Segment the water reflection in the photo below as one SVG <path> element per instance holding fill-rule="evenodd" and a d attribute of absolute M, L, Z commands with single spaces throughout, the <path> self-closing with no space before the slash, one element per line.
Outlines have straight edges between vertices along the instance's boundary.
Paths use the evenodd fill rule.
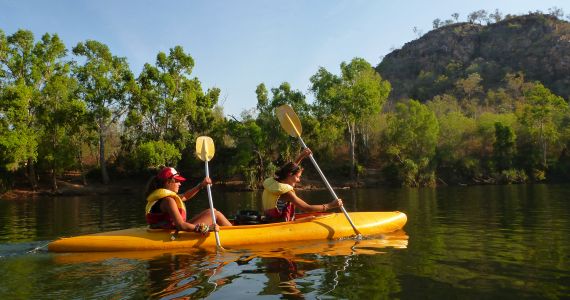
<path fill-rule="evenodd" d="M 342 275 L 350 265 L 351 257 L 363 255 L 379 255 L 395 249 L 403 249 L 407 247 L 408 237 L 404 231 L 399 231 L 392 234 L 374 237 L 368 237 L 362 240 L 348 239 L 332 241 L 318 241 L 265 245 L 249 249 L 236 249 L 219 252 L 203 250 L 193 250 L 173 252 L 148 251 L 103 253 L 80 253 L 52 254 L 52 261 L 60 269 L 68 269 L 66 277 L 61 280 L 68 281 L 98 276 L 94 270 L 103 268 L 110 277 L 105 286 L 99 289 L 120 290 L 125 282 L 124 278 L 133 278 L 133 274 L 147 274 L 130 283 L 143 288 L 143 294 L 149 295 L 153 298 L 176 299 L 204 298 L 214 293 L 222 299 L 227 294 L 234 297 L 237 289 L 241 297 L 264 295 L 281 295 L 285 298 L 303 298 L 308 296 L 312 298 L 317 295 L 333 294 Z"/>

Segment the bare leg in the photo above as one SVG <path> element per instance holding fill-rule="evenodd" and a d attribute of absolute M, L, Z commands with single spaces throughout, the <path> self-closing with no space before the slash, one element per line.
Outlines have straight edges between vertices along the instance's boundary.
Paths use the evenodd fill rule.
<path fill-rule="evenodd" d="M 193 224 L 200 223 L 205 223 L 209 225 L 214 223 L 213 222 L 211 216 L 211 214 L 210 209 L 206 209 L 198 214 L 199 215 L 194 216 L 189 222 Z M 232 225 L 229 221 L 223 214 L 216 210 L 214 210 L 216 218 L 217 224 L 221 226 L 232 226 Z"/>

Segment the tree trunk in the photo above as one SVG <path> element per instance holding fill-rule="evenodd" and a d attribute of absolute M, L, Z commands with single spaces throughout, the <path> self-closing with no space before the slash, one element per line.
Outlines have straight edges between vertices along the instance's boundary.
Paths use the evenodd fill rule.
<path fill-rule="evenodd" d="M 52 167 L 51 175 L 52 183 L 52 192 L 57 192 L 58 190 L 57 180 L 56 175 L 56 171 L 55 167 L 56 166 Z"/>
<path fill-rule="evenodd" d="M 547 148 L 547 142 L 545 137 L 544 136 L 543 129 L 544 127 L 542 122 L 541 121 L 539 135 L 539 140 L 541 144 L 542 148 L 542 152 L 543 166 L 546 170 L 547 166 L 547 160 L 546 156 Z"/>
<path fill-rule="evenodd" d="M 544 164 L 544 168 L 547 169 L 548 169 L 548 166 L 546 160 L 546 152 L 548 145 L 546 144 L 546 140 L 542 142 L 542 160 Z"/>
<path fill-rule="evenodd" d="M 258 187 L 261 186 L 262 183 L 265 178 L 265 170 L 263 162 L 263 157 L 262 159 L 261 151 L 257 150 L 254 150 L 258 156 L 259 163 L 258 166 L 258 172 L 256 185 L 257 183 Z"/>
<path fill-rule="evenodd" d="M 99 136 L 99 151 L 100 163 L 102 179 L 103 184 L 108 184 L 110 180 L 109 177 L 106 166 L 105 153 L 105 147 L 104 140 L 103 131 L 100 131 Z"/>
<path fill-rule="evenodd" d="M 79 163 L 80 169 L 81 178 L 84 186 L 87 186 L 87 180 L 85 172 L 85 169 L 82 160 L 82 154 L 81 145 L 79 145 L 79 149 L 77 158 Z"/>
<path fill-rule="evenodd" d="M 349 148 L 351 159 L 351 163 L 350 176 L 352 180 L 356 180 L 356 162 L 355 147 L 356 139 L 355 126 L 354 122 L 353 122 L 348 121 L 348 125 L 350 144 L 350 150 Z"/>
<path fill-rule="evenodd" d="M 55 137 L 55 133 L 53 133 L 52 138 L 52 143 L 53 147 L 52 149 L 53 157 L 51 174 L 52 188 L 52 192 L 57 192 L 58 190 L 57 180 L 56 175 L 57 163 L 56 159 L 57 155 L 56 156 L 57 146 L 57 142 Z"/>
<path fill-rule="evenodd" d="M 35 168 L 34 166 L 34 162 L 32 158 L 28 158 L 27 165 L 28 173 L 27 171 L 28 179 L 30 182 L 31 187 L 33 191 L 36 191 L 38 188 L 38 182 L 36 176 Z"/>

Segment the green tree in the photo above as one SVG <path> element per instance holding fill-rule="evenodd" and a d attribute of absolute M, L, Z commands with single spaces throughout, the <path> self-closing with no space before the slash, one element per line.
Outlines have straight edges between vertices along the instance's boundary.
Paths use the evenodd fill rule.
<path fill-rule="evenodd" d="M 431 185 L 435 184 L 435 173 L 429 168 L 432 162 L 434 157 L 439 134 L 439 126 L 434 113 L 429 110 L 427 106 L 413 100 L 406 104 L 400 102 L 396 107 L 395 113 L 388 116 L 388 126 L 385 139 L 387 144 L 387 152 L 399 167 L 399 179 L 405 185 L 410 186 Z"/>
<path fill-rule="evenodd" d="M 2 121 L 0 137 L 0 151 L 3 155 L 2 163 L 7 170 L 15 171 L 22 165 L 27 165 L 27 176 L 33 189 L 37 189 L 37 179 L 35 165 L 37 158 L 37 149 L 40 132 L 36 117 L 38 106 L 38 100 L 39 87 L 41 83 L 38 79 L 37 69 L 34 68 L 34 36 L 29 30 L 19 30 L 6 38 L 2 32 L 0 36 L 0 55 L 2 66 L 2 74 L 5 80 L 0 103 L 0 117 Z"/>
<path fill-rule="evenodd" d="M 164 141 L 150 141 L 141 144 L 134 150 L 134 159 L 137 165 L 138 169 L 158 168 L 161 166 L 167 166 L 176 165 L 181 158 L 181 153 L 175 146 Z"/>
<path fill-rule="evenodd" d="M 459 92 L 464 98 L 462 102 L 463 106 L 468 110 L 470 114 L 475 115 L 476 113 L 476 108 L 479 103 L 477 96 L 478 96 L 483 92 L 483 88 L 481 85 L 482 80 L 481 76 L 477 73 L 472 73 L 466 78 L 457 80 L 456 85 Z"/>
<path fill-rule="evenodd" d="M 254 189 L 258 188 L 262 180 L 269 175 L 267 172 L 273 170 L 271 161 L 271 157 L 269 154 L 268 135 L 258 124 L 258 122 L 251 114 L 243 113 L 241 122 L 235 119 L 228 122 L 228 131 L 232 139 L 231 155 L 232 159 L 228 163 L 228 172 L 232 174 L 243 174 L 246 182 L 249 188 Z"/>
<path fill-rule="evenodd" d="M 56 177 L 65 169 L 74 166 L 77 148 L 71 142 L 73 134 L 79 134 L 75 128 L 81 125 L 82 116 L 85 112 L 85 105 L 77 96 L 78 83 L 71 75 L 70 70 L 71 63 L 63 60 L 66 56 L 66 47 L 57 35 L 45 34 L 34 48 L 35 63 L 34 63 L 39 79 L 42 83 L 40 87 L 40 98 L 37 117 L 42 127 L 42 136 L 39 150 L 41 159 L 38 161 L 44 161 L 51 174 L 52 191 L 58 189 Z"/>
<path fill-rule="evenodd" d="M 271 175 L 275 170 L 275 166 L 294 157 L 293 149 L 298 147 L 296 142 L 292 142 L 288 135 L 282 130 L 280 126 L 275 126 L 278 122 L 275 112 L 275 108 L 284 104 L 290 105 L 298 113 L 303 125 L 303 135 L 311 136 L 312 131 L 309 125 L 314 118 L 310 115 L 309 106 L 306 102 L 305 96 L 301 91 L 293 89 L 288 82 L 284 82 L 275 88 L 271 88 L 271 97 L 269 97 L 269 92 L 263 83 L 259 84 L 256 89 L 257 101 L 257 117 L 253 113 L 246 113 L 242 114 L 242 124 L 239 126 L 233 126 L 234 132 L 239 139 L 238 153 L 243 154 L 249 152 L 250 158 L 246 165 L 248 172 L 248 179 L 251 187 L 259 186 L 264 178 Z M 242 133 L 239 133 L 238 128 L 241 128 Z"/>
<path fill-rule="evenodd" d="M 553 146 L 559 139 L 561 130 L 560 123 L 564 113 L 568 110 L 568 105 L 563 98 L 554 94 L 540 83 L 536 82 L 533 87 L 527 90 L 524 95 L 526 102 L 520 109 L 518 113 L 519 122 L 525 127 L 533 140 L 539 145 L 542 158 L 542 163 L 544 168 L 548 168 L 547 158 L 549 147 Z"/>
<path fill-rule="evenodd" d="M 325 68 L 320 68 L 316 74 L 312 76 L 310 80 L 312 84 L 311 89 L 315 95 L 316 101 L 315 107 L 318 117 L 323 118 L 336 123 L 345 128 L 348 133 L 349 141 L 349 152 L 351 163 L 351 178 L 356 178 L 357 157 L 355 152 L 357 128 L 358 124 L 370 116 L 378 113 L 388 97 L 391 87 L 389 83 L 383 80 L 375 71 L 368 62 L 360 58 L 354 58 L 349 64 L 345 62 L 341 63 L 341 76 L 337 76 L 328 72 Z"/>
<path fill-rule="evenodd" d="M 270 110 L 269 105 L 269 100 L 268 91 L 264 83 L 260 83 L 256 88 L 256 90 L 257 106 L 256 104 L 257 109 L 261 114 Z"/>
<path fill-rule="evenodd" d="M 126 123 L 129 129 L 130 137 L 134 144 L 152 140 L 156 141 L 163 140 L 182 149 L 189 145 L 198 134 L 207 134 L 211 129 L 213 122 L 218 121 L 213 111 L 218 101 L 220 93 L 219 88 L 212 88 L 204 92 L 198 79 L 191 77 L 194 66 L 194 59 L 179 46 L 170 49 L 169 53 L 159 52 L 156 59 L 155 65 L 145 64 L 141 73 L 137 79 L 139 89 L 130 108 Z"/>
<path fill-rule="evenodd" d="M 512 168 L 514 159 L 516 155 L 516 135 L 513 129 L 509 125 L 504 125 L 499 122 L 495 122 L 495 141 L 493 145 L 493 154 L 496 167 L 498 171 L 503 171 Z"/>
<path fill-rule="evenodd" d="M 104 184 L 109 184 L 109 177 L 107 169 L 105 146 L 106 138 L 112 125 L 117 123 L 120 119 L 127 111 L 128 105 L 132 94 L 134 90 L 134 78 L 130 70 L 125 58 L 114 56 L 106 45 L 94 40 L 86 40 L 88 41 L 78 43 L 73 49 L 73 53 L 83 59 L 84 63 L 75 67 L 74 72 L 80 84 L 80 96 L 87 104 L 87 108 L 93 119 L 96 125 L 99 138 L 99 161 L 101 169 L 102 180 Z"/>
<path fill-rule="evenodd" d="M 464 182 L 471 179 L 479 166 L 477 162 L 478 160 L 476 156 L 480 151 L 477 139 L 476 124 L 475 120 L 464 115 L 456 99 L 452 96 L 445 94 L 443 95 L 434 97 L 434 99 L 426 104 L 430 110 L 434 113 L 438 121 L 440 131 L 436 151 L 436 156 L 438 177 L 442 178 L 447 183 L 455 183 Z"/>

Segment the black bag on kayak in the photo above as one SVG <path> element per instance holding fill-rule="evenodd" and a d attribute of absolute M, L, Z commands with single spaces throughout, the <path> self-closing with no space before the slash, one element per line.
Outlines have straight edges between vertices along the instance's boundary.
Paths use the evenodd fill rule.
<path fill-rule="evenodd" d="M 262 223 L 260 221 L 261 217 L 259 212 L 258 211 L 250 210 L 242 210 L 238 211 L 234 221 L 235 225 L 253 225 Z"/>

